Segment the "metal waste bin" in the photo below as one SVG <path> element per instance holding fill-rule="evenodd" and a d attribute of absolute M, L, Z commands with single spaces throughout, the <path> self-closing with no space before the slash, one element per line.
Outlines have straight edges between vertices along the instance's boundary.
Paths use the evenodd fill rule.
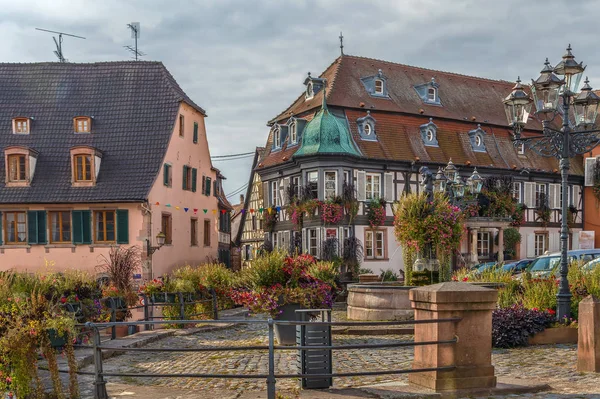
<path fill-rule="evenodd" d="M 300 374 L 332 374 L 332 350 L 328 349 L 318 349 L 312 350 L 302 349 L 298 351 L 298 366 Z M 296 326 L 296 342 L 298 346 L 331 346 L 332 342 L 331 325 L 312 325 L 309 323 Z M 311 317 L 317 321 L 331 322 L 331 309 L 304 309 L 300 310 L 296 310 L 296 321 L 310 321 Z M 301 388 L 306 389 L 320 389 L 332 387 L 332 377 L 328 378 L 301 378 Z"/>

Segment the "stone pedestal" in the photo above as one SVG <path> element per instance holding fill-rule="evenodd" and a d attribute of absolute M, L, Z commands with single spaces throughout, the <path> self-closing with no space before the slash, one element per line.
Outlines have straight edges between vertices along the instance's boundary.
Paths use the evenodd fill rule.
<path fill-rule="evenodd" d="M 472 264 L 476 264 L 479 262 L 478 257 L 477 241 L 478 239 L 478 229 L 476 228 L 472 228 L 470 229 L 471 235 L 471 262 Z"/>
<path fill-rule="evenodd" d="M 363 283 L 378 282 L 380 281 L 380 276 L 376 274 L 360 274 L 359 277 L 359 283 Z"/>
<path fill-rule="evenodd" d="M 600 372 L 600 299 L 590 296 L 579 302 L 579 322 L 578 337 L 578 355 L 577 370 L 584 372 Z"/>
<path fill-rule="evenodd" d="M 455 370 L 414 373 L 409 374 L 409 382 L 440 392 L 440 391 L 473 390 L 496 387 L 496 379 L 491 361 L 492 343 L 491 333 L 492 329 L 492 312 L 496 307 L 498 291 L 461 282 L 446 282 L 411 290 L 409 296 L 415 312 L 415 320 L 461 318 L 460 322 L 451 322 L 424 324 L 415 324 L 415 342 L 458 339 L 458 343 L 415 346 L 413 368 L 433 368 L 449 366 L 455 366 Z"/>
<path fill-rule="evenodd" d="M 498 262 L 500 263 L 504 262 L 504 232 L 503 228 L 498 228 Z"/>

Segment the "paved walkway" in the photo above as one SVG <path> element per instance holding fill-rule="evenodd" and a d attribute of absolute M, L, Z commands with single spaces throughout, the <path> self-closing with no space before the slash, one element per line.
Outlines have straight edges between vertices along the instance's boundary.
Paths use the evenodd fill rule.
<path fill-rule="evenodd" d="M 551 345 L 508 350 L 494 350 L 493 358 L 497 376 L 549 384 L 553 387 L 551 392 L 521 395 L 512 397 L 555 398 L 600 398 L 600 375 L 580 373 L 575 370 L 576 358 L 576 345 Z M 115 371 L 137 373 L 192 373 L 267 374 L 268 353 L 255 351 L 212 352 L 158 353 L 151 352 L 129 353 L 104 361 L 105 372 Z M 212 393 L 221 392 L 219 399 L 234 398 L 254 393 L 259 397 L 264 394 L 264 380 L 246 379 L 242 380 L 178 378 L 174 379 L 123 378 L 107 377 L 108 382 L 122 384 L 140 389 L 153 387 L 171 392 L 188 393 L 181 398 L 194 397 L 215 397 Z M 268 345 L 266 325 L 237 325 L 226 330 L 208 332 L 187 336 L 171 336 L 146 346 L 150 348 L 169 348 L 178 347 Z M 395 348 L 391 349 L 352 350 L 334 351 L 334 372 L 370 371 L 409 368 L 412 358 L 413 348 Z M 334 388 L 360 387 L 385 383 L 402 383 L 407 381 L 406 375 L 387 375 L 362 377 L 338 378 L 334 380 Z M 411 340 L 412 336 L 380 336 L 372 337 L 347 335 L 334 337 L 334 345 L 392 342 L 398 340 Z M 293 351 L 277 351 L 276 356 L 276 372 L 290 374 L 297 373 L 297 353 Z M 298 393 L 298 380 L 282 379 L 277 382 L 277 390 L 293 397 Z"/>

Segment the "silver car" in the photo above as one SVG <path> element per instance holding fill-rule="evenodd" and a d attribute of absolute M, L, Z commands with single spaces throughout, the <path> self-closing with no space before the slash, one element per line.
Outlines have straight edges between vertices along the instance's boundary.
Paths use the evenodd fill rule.
<path fill-rule="evenodd" d="M 555 253 L 544 255 L 539 257 L 532 262 L 528 270 L 533 278 L 544 278 L 552 276 L 557 277 L 559 276 L 560 257 L 560 252 L 555 252 Z M 578 261 L 585 263 L 597 258 L 600 258 L 600 249 L 592 249 L 590 250 L 572 250 L 567 253 L 569 262 Z"/>

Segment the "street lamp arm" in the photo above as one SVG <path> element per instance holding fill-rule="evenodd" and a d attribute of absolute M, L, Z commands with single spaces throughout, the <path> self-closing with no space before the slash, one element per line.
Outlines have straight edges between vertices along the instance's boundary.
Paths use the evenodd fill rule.
<path fill-rule="evenodd" d="M 537 154 L 543 157 L 560 157 L 563 152 L 563 132 L 548 128 L 544 128 L 544 135 L 538 136 L 521 137 L 512 140 L 515 146 L 523 144 Z M 600 144 L 600 129 L 575 132 L 569 132 L 570 137 L 569 156 L 570 157 L 587 153 Z"/>

